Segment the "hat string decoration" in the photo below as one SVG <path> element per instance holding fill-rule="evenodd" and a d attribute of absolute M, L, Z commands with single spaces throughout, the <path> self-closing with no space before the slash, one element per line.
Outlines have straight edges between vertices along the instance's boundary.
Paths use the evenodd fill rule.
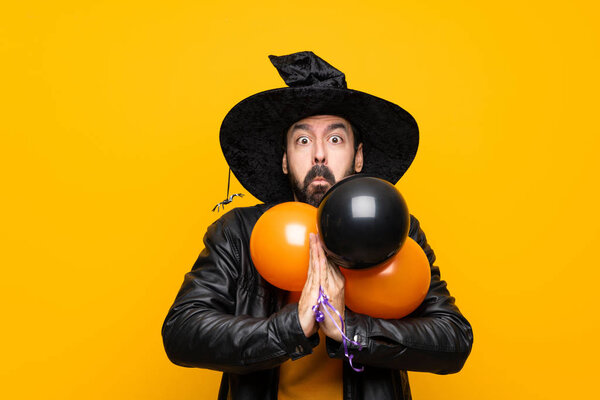
<path fill-rule="evenodd" d="M 218 213 L 219 212 L 221 207 L 225 210 L 225 205 L 230 203 L 234 200 L 232 199 L 237 196 L 242 197 L 244 196 L 243 193 L 238 193 L 232 194 L 230 197 L 229 193 L 230 187 L 230 183 L 231 169 L 229 168 L 227 191 L 226 199 L 214 206 L 213 210 L 212 208 L 213 213 L 216 209 Z"/>
<path fill-rule="evenodd" d="M 354 355 L 349 353 L 347 343 L 348 342 L 357 346 L 359 351 L 362 350 L 362 345 L 359 343 L 348 338 L 344 332 L 344 322 L 342 316 L 338 311 L 329 301 L 328 297 L 320 285 L 319 292 L 319 297 L 316 304 L 311 308 L 315 316 L 315 320 L 318 322 L 324 321 L 325 316 L 321 310 L 323 308 L 341 334 L 343 343 L 345 357 L 347 358 L 352 369 L 357 372 L 363 372 L 365 367 L 355 368 L 352 362 Z M 327 308 L 331 309 L 336 313 L 340 320 L 340 325 L 337 324 L 334 318 Z"/>

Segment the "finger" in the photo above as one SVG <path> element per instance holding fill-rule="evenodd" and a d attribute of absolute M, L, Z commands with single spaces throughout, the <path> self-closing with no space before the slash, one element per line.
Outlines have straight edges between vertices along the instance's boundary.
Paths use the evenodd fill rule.
<path fill-rule="evenodd" d="M 309 263 L 307 273 L 307 277 L 305 283 L 304 288 L 308 288 L 313 284 L 314 276 L 312 262 L 312 252 L 313 251 L 309 250 Z"/>
<path fill-rule="evenodd" d="M 324 288 L 327 288 L 329 284 L 329 275 L 327 262 L 322 245 L 320 238 L 316 237 L 316 251 L 318 259 L 318 263 L 321 276 L 321 280 Z"/>
<path fill-rule="evenodd" d="M 312 241 L 313 249 L 313 253 L 315 258 L 314 261 L 316 284 L 317 287 L 321 286 L 321 282 L 322 270 L 320 264 L 319 256 L 318 249 L 319 251 L 318 240 L 317 235 L 313 235 L 313 243 Z"/>
<path fill-rule="evenodd" d="M 309 255 L 308 264 L 308 270 L 306 273 L 306 280 L 304 283 L 304 287 L 303 291 L 308 289 L 309 288 L 313 285 L 314 275 L 315 275 L 313 271 L 312 264 L 310 260 L 310 256 Z"/>
<path fill-rule="evenodd" d="M 315 235 L 311 233 L 310 236 L 310 254 L 312 272 L 311 289 L 313 292 L 318 293 L 318 289 L 320 284 L 320 274 L 318 261 L 315 242 Z"/>
<path fill-rule="evenodd" d="M 313 240 L 312 236 L 309 236 L 310 243 L 309 252 L 309 263 L 307 277 L 303 291 L 305 291 L 307 296 L 315 297 L 315 287 L 319 288 L 318 287 L 319 281 L 319 277 L 316 270 L 316 261 L 314 247 L 312 244 Z"/>
<path fill-rule="evenodd" d="M 328 266 L 327 267 L 328 260 L 325 254 L 324 249 L 324 245 L 320 237 L 317 236 L 317 249 L 319 257 L 320 263 L 322 263 L 324 268 L 324 270 L 326 270 Z"/>
<path fill-rule="evenodd" d="M 335 266 L 329 262 L 327 262 L 328 280 L 330 286 L 337 289 L 337 288 L 341 287 L 341 282 L 339 276 L 336 274 L 339 272 Z"/>
<path fill-rule="evenodd" d="M 345 278 L 340 269 L 340 268 L 328 260 L 328 261 L 330 268 L 331 274 L 333 278 L 336 282 L 341 283 L 345 282 Z"/>

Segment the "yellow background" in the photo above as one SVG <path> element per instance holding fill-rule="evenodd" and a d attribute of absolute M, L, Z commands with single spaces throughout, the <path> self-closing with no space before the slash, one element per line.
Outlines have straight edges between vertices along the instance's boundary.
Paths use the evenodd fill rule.
<path fill-rule="evenodd" d="M 599 234 L 598 153 L 599 34 L 597 5 L 591 1 L 452 1 L 343 1 L 332 2 L 72 1 L 6 2 L 0 7 L 1 257 L 2 356 L 0 397 L 54 399 L 215 399 L 220 373 L 171 365 L 163 351 L 160 327 L 183 279 L 201 250 L 205 228 L 219 216 L 209 210 L 225 196 L 227 168 L 218 143 L 219 126 L 227 111 L 243 97 L 284 84 L 266 57 L 310 49 L 346 73 L 349 87 L 377 95 L 405 107 L 420 123 L 421 143 L 415 162 L 397 186 L 424 228 L 452 295 L 475 329 L 473 353 L 461 373 L 447 376 L 410 372 L 414 399 L 536 399 L 589 398 L 595 396 L 598 357 L 598 269 L 596 254 Z M 231 191 L 247 193 L 235 206 L 257 203 L 234 179 Z"/>

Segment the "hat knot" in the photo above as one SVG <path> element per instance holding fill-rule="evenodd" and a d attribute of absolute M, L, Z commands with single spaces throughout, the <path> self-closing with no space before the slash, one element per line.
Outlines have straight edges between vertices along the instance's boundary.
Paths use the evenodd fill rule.
<path fill-rule="evenodd" d="M 304 51 L 282 56 L 277 56 L 269 55 L 269 59 L 278 71 L 280 75 L 289 87 L 312 86 L 347 88 L 347 85 L 344 74 L 316 55 L 311 51 Z"/>

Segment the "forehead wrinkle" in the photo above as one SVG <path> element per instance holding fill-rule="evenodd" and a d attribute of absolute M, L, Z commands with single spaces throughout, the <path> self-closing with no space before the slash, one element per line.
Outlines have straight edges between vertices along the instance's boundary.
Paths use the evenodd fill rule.
<path fill-rule="evenodd" d="M 343 129 L 347 134 L 348 130 L 345 124 L 343 123 L 332 123 L 327 127 L 325 131 L 328 132 L 339 128 Z"/>
<path fill-rule="evenodd" d="M 296 131 L 297 130 L 303 130 L 311 132 L 313 132 L 312 125 L 305 123 L 298 123 L 293 125 L 289 132 L 292 133 Z M 329 132 L 339 128 L 343 129 L 345 132 L 349 132 L 346 126 L 346 124 L 340 122 L 338 123 L 333 123 L 327 126 L 325 130 L 325 132 Z"/>
<path fill-rule="evenodd" d="M 292 133 L 296 131 L 297 130 L 305 130 L 311 132 L 312 132 L 312 129 L 311 125 L 304 123 L 296 123 L 298 124 L 294 124 L 294 126 L 290 129 L 290 133 Z"/>

